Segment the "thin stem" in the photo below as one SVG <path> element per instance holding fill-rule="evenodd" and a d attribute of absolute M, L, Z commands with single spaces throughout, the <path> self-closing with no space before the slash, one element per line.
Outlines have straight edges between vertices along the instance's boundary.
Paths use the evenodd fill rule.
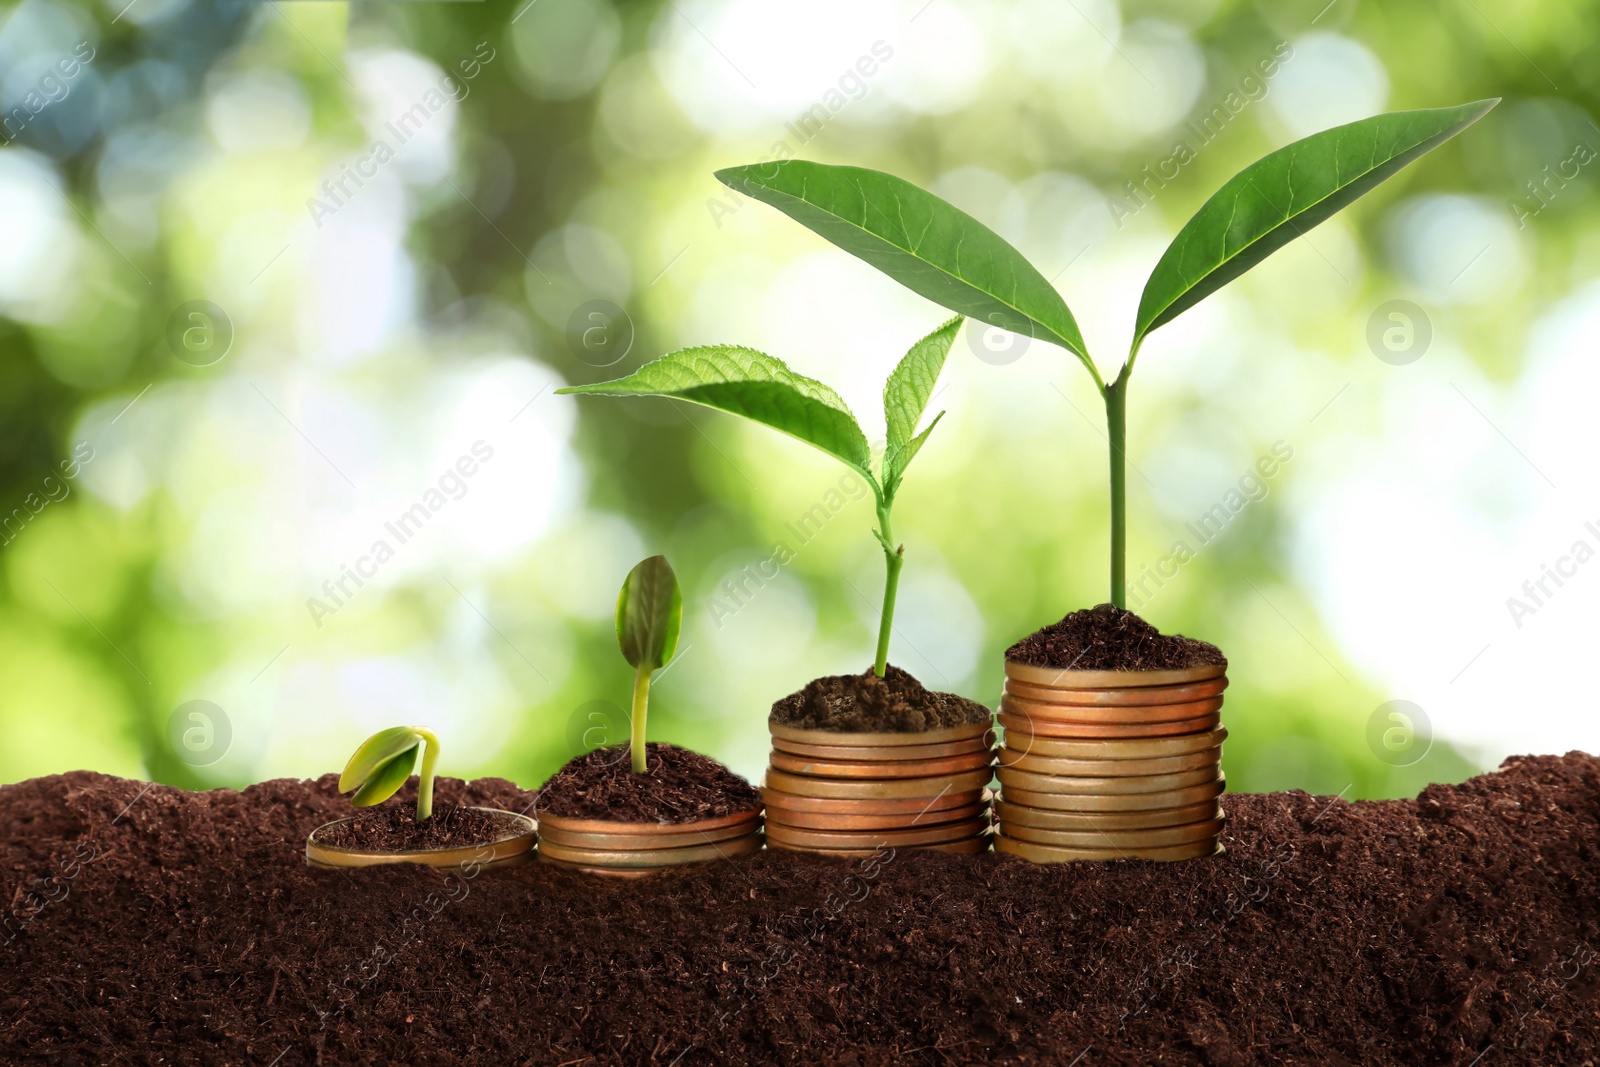
<path fill-rule="evenodd" d="M 1110 460 L 1111 525 L 1111 602 L 1119 608 L 1126 608 L 1126 405 L 1129 365 L 1105 391 Z"/>
<path fill-rule="evenodd" d="M 885 677 L 899 575 L 904 563 L 904 545 L 894 546 L 890 518 L 891 501 L 880 501 L 877 511 L 879 522 L 878 538 L 885 554 L 886 562 L 886 582 L 874 670 L 879 678 Z"/>
<path fill-rule="evenodd" d="M 647 772 L 646 725 L 647 702 L 652 671 L 646 664 L 642 663 L 637 667 L 632 700 L 630 747 L 632 770 L 636 773 L 643 773 Z"/>
<path fill-rule="evenodd" d="M 413 727 L 414 731 L 424 740 L 424 747 L 419 779 L 419 787 L 417 805 L 417 818 L 419 822 L 429 819 L 432 813 L 433 790 L 435 773 L 441 746 L 437 737 L 431 730 L 421 727 Z"/>

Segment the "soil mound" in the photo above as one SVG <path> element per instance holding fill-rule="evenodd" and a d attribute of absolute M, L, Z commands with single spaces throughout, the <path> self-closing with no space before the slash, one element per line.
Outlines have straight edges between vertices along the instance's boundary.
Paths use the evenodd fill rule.
<path fill-rule="evenodd" d="M 1177 635 L 1164 635 L 1135 613 L 1103 603 L 1093 608 L 1076 611 L 1022 639 L 1007 650 L 1006 659 L 1022 664 L 1065 669 L 1108 671 L 1127 670 L 1169 670 L 1226 664 L 1226 656 L 1213 644 Z"/>
<path fill-rule="evenodd" d="M 859 675 L 824 676 L 809 683 L 802 689 L 774 703 L 769 719 L 773 723 L 797 728 L 849 732 L 916 732 L 988 721 L 993 717 L 988 707 L 958 695 L 928 690 L 911 674 L 890 664 L 881 679 L 871 668 Z"/>

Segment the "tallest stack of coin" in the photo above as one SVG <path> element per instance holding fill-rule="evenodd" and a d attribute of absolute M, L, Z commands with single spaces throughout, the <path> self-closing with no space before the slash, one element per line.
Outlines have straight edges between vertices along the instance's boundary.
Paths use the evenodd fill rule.
<path fill-rule="evenodd" d="M 763 792 L 768 847 L 849 856 L 866 855 L 883 846 L 928 848 L 961 854 L 988 851 L 989 807 L 986 792 L 992 773 L 994 735 L 988 722 L 915 732 L 862 732 L 804 729 L 769 722 L 773 747 Z"/>
<path fill-rule="evenodd" d="M 1000 758 L 995 849 L 1042 863 L 1129 858 L 1176 860 L 1220 853 L 1223 818 L 1219 799 L 1225 788 L 1219 760 L 1226 731 L 1220 724 L 1221 695 L 1227 684 L 1225 664 L 1161 671 L 1077 671 L 1008 662 L 999 720 L 1005 732 Z"/>

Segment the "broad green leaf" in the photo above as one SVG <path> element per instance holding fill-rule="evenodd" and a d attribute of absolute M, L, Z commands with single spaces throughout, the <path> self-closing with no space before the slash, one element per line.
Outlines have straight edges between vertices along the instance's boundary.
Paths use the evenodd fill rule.
<path fill-rule="evenodd" d="M 964 320 L 957 316 L 917 342 L 895 368 L 884 387 L 883 396 L 887 433 L 886 447 L 883 462 L 883 478 L 886 494 L 892 496 L 910 461 L 926 438 L 926 431 L 918 438 L 917 426 L 933 394 L 938 377 Z"/>
<path fill-rule="evenodd" d="M 833 455 L 870 479 L 870 451 L 866 438 L 844 401 L 829 386 L 798 374 L 776 358 L 748 348 L 719 345 L 685 349 L 663 356 L 622 379 L 557 390 L 561 393 L 673 397 L 730 412 L 773 427 Z"/>
<path fill-rule="evenodd" d="M 418 744 L 414 741 L 413 745 L 379 765 L 355 793 L 351 800 L 352 805 L 360 807 L 376 805 L 393 796 L 408 780 L 415 765 Z"/>
<path fill-rule="evenodd" d="M 682 613 L 682 596 L 675 574 L 664 556 L 656 554 L 637 564 L 629 574 L 619 594 L 616 613 L 616 631 L 620 648 L 630 666 L 657 670 L 671 660 L 678 640 Z"/>
<path fill-rule="evenodd" d="M 942 199 L 898 177 L 869 169 L 820 164 L 803 160 L 785 160 L 717 170 L 716 177 L 731 188 L 776 207 L 842 249 L 861 258 L 919 294 L 959 314 L 1062 346 L 1077 355 L 1099 380 L 1073 316 L 1057 291 L 1015 248 L 983 224 Z"/>
<path fill-rule="evenodd" d="M 1498 103 L 1498 98 L 1447 108 L 1398 112 L 1380 115 L 1314 134 L 1265 156 L 1230 179 L 1182 228 L 1153 271 L 1141 297 L 1134 338 L 1135 351 L 1145 336 L 1372 189 L 1416 159 L 1458 134 Z"/>
<path fill-rule="evenodd" d="M 385 729 L 373 735 L 360 745 L 348 762 L 339 779 L 338 788 L 342 794 L 358 787 L 371 778 L 379 766 L 421 743 L 421 739 L 412 727 L 404 726 Z"/>

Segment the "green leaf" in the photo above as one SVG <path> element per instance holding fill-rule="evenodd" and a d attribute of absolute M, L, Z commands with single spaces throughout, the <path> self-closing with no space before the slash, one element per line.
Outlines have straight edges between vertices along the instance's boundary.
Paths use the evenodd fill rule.
<path fill-rule="evenodd" d="M 1140 301 L 1133 346 L 1136 351 L 1145 336 L 1267 257 L 1271 253 L 1328 218 L 1412 162 L 1465 129 L 1498 103 L 1498 98 L 1453 107 L 1384 114 L 1314 134 L 1271 153 L 1234 176 L 1202 206 L 1177 235 L 1151 274 Z"/>
<path fill-rule="evenodd" d="M 871 479 L 869 445 L 853 415 L 835 391 L 820 382 L 795 373 L 780 360 L 749 348 L 719 345 L 685 349 L 663 356 L 624 378 L 590 385 L 562 388 L 560 393 L 671 397 L 726 411 L 763 423 L 829 453 Z"/>
<path fill-rule="evenodd" d="M 338 785 L 339 792 L 344 793 L 356 788 L 371 779 L 381 765 L 421 743 L 421 738 L 413 727 L 404 726 L 385 729 L 373 735 L 360 745 L 352 756 L 341 774 Z"/>
<path fill-rule="evenodd" d="M 803 160 L 786 160 L 717 170 L 716 177 L 734 190 L 772 205 L 846 251 L 861 258 L 919 294 L 961 315 L 1060 345 L 1077 355 L 1100 382 L 1071 312 L 1054 287 L 1015 248 L 983 224 L 942 199 L 898 177 L 869 169 L 819 164 Z"/>
<path fill-rule="evenodd" d="M 917 342 L 895 368 L 884 387 L 883 396 L 887 433 L 887 440 L 883 463 L 883 479 L 885 494 L 892 497 L 911 460 L 932 429 L 932 424 L 918 437 L 917 426 L 934 391 L 938 377 L 964 320 L 957 316 Z"/>
<path fill-rule="evenodd" d="M 620 648 L 630 666 L 656 671 L 670 661 L 675 650 L 681 625 L 682 596 L 675 574 L 664 556 L 657 554 L 638 563 L 629 574 L 619 594 L 616 613 L 616 631 Z"/>
<path fill-rule="evenodd" d="M 415 764 L 418 743 L 414 742 L 410 747 L 377 766 L 373 772 L 364 782 L 351 799 L 352 805 L 360 807 L 376 805 L 393 796 L 407 781 Z"/>

